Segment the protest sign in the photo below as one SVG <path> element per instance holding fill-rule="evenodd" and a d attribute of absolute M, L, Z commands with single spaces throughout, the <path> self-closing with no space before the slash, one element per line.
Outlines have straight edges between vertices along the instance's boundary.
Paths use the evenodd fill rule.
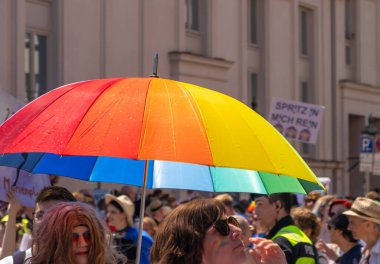
<path fill-rule="evenodd" d="M 8 201 L 7 195 L 9 190 L 13 189 L 20 202 L 20 204 L 29 207 L 34 207 L 36 197 L 41 189 L 46 186 L 50 186 L 50 180 L 48 174 L 31 174 L 27 172 L 22 170 L 18 170 L 15 168 L 0 166 L 0 200 L 4 201 Z"/>
<path fill-rule="evenodd" d="M 305 143 L 315 144 L 320 126 L 324 110 L 324 106 L 310 104 L 302 102 L 274 98 L 272 101 L 271 111 L 268 120 L 278 131 L 288 139 L 298 141 Z"/>
<path fill-rule="evenodd" d="M 16 98 L 8 94 L 0 88 L 0 124 L 1 124 L 5 121 L 12 115 L 25 105 L 24 104 L 24 103 Z"/>

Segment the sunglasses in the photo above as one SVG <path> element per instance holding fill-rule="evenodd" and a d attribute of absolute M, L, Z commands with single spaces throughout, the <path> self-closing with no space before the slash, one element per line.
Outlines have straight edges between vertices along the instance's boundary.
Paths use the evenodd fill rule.
<path fill-rule="evenodd" d="M 82 234 L 74 233 L 72 235 L 72 241 L 78 243 L 80 239 L 80 237 L 83 237 L 84 241 L 88 243 L 89 242 L 91 241 L 91 235 L 89 231 L 87 231 Z"/>
<path fill-rule="evenodd" d="M 216 231 L 223 236 L 228 236 L 230 232 L 230 229 L 229 224 L 233 225 L 239 228 L 240 228 L 239 222 L 238 222 L 236 218 L 232 216 L 229 216 L 225 219 L 220 219 L 216 221 L 213 225 Z"/>
<path fill-rule="evenodd" d="M 328 230 L 336 229 L 332 226 L 330 225 L 329 225 L 327 226 Z"/>

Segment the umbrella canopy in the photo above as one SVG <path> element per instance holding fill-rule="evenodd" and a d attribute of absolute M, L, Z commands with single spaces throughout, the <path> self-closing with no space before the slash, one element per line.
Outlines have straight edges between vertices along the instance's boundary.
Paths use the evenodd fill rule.
<path fill-rule="evenodd" d="M 320 184 L 315 175 L 286 139 L 262 117 L 240 102 L 223 94 L 193 85 L 171 80 L 156 78 L 114 78 L 85 81 L 67 85 L 49 92 L 29 104 L 14 115 L 0 127 L 0 153 L 21 153 L 28 152 L 51 153 L 62 155 L 103 156 L 125 158 L 139 160 L 157 160 L 192 163 L 209 166 L 238 168 L 289 176 Z"/>
<path fill-rule="evenodd" d="M 313 190 L 323 190 L 322 186 L 315 183 L 291 177 L 262 172 L 240 169 L 217 167 L 186 163 L 162 161 L 157 160 L 155 161 L 149 161 L 149 167 L 146 184 L 146 188 L 178 189 L 197 190 L 211 192 L 240 192 L 264 194 L 268 194 L 286 192 L 305 194 Z M 83 156 L 60 156 L 55 154 L 33 153 L 27 154 L 9 154 L 0 156 L 0 166 L 15 167 L 33 173 L 49 173 L 92 182 L 109 182 L 133 185 L 143 187 L 144 166 L 145 167 L 144 161 L 121 158 L 105 157 Z"/>

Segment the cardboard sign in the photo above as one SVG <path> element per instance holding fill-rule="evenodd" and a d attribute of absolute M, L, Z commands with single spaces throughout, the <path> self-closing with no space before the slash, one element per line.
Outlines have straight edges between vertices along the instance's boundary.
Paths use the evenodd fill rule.
<path fill-rule="evenodd" d="M 36 197 L 42 188 L 46 186 L 50 186 L 50 180 L 48 174 L 31 174 L 25 171 L 21 170 L 18 171 L 16 168 L 6 167 L 0 166 L 0 200 L 4 201 L 8 201 L 7 195 L 9 190 L 12 188 L 15 192 L 19 200 L 20 204 L 29 207 L 33 208 L 35 205 L 35 201 Z"/>
<path fill-rule="evenodd" d="M 16 98 L 8 94 L 0 88 L 0 125 L 16 112 L 24 106 L 24 103 Z"/>
<path fill-rule="evenodd" d="M 324 111 L 324 106 L 310 104 L 302 102 L 274 98 L 272 101 L 271 111 L 268 120 L 278 131 L 288 139 L 305 143 L 315 144 Z"/>

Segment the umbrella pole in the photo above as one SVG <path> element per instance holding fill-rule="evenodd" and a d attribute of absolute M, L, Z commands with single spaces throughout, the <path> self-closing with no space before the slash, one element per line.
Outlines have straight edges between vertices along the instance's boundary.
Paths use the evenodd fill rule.
<path fill-rule="evenodd" d="M 147 160 L 145 160 L 144 174 L 141 199 L 139 222 L 138 245 L 137 243 L 137 245 L 136 264 L 140 264 L 140 260 L 142 241 L 143 221 L 145 208 L 146 184 L 148 172 L 148 167 L 149 161 Z"/>

